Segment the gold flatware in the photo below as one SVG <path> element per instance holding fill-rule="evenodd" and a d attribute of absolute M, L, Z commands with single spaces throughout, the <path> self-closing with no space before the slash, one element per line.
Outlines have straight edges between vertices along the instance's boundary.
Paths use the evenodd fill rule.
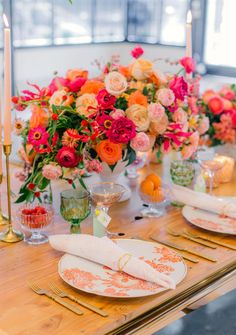
<path fill-rule="evenodd" d="M 185 247 L 180 246 L 174 243 L 170 242 L 163 241 L 159 240 L 154 236 L 150 236 L 150 238 L 160 243 L 168 246 L 181 251 L 185 251 L 186 252 L 202 258 L 212 262 L 217 262 L 217 260 L 208 256 L 206 256 L 200 253 L 194 251 Z"/>
<path fill-rule="evenodd" d="M 214 239 L 207 237 L 206 237 L 202 235 L 198 235 L 191 233 L 188 231 L 184 232 L 188 235 L 197 239 L 200 239 L 208 241 L 212 243 L 214 243 L 221 246 L 234 250 L 236 250 L 236 246 L 231 245 L 231 244 L 220 241 L 218 241 Z"/>
<path fill-rule="evenodd" d="M 49 283 L 49 286 L 52 291 L 57 295 L 62 298 L 67 298 L 73 301 L 90 310 L 104 317 L 108 317 L 108 313 L 99 308 L 96 307 L 88 303 L 83 301 L 76 297 L 63 291 L 52 283 Z"/>
<path fill-rule="evenodd" d="M 212 249 L 216 249 L 216 246 L 211 244 L 197 239 L 191 236 L 190 236 L 186 233 L 177 233 L 172 231 L 168 229 L 167 232 L 170 235 L 176 237 L 182 237 L 189 240 L 202 245 L 208 247 Z"/>
<path fill-rule="evenodd" d="M 185 255 L 184 256 L 181 252 L 180 255 L 181 255 L 183 259 L 187 260 L 193 263 L 197 263 L 200 262 L 196 259 L 192 257 Z M 142 238 L 138 236 L 132 236 L 131 239 L 138 239 L 140 240 L 149 242 L 149 241 Z M 154 240 L 160 243 L 161 245 L 161 242 L 160 242 L 156 240 Z"/>
<path fill-rule="evenodd" d="M 69 303 L 64 301 L 59 297 L 46 290 L 40 288 L 37 284 L 33 283 L 28 283 L 29 287 L 36 293 L 40 295 L 44 295 L 61 305 L 73 312 L 77 314 L 78 315 L 83 315 L 84 313 L 77 307 L 76 307 Z"/>

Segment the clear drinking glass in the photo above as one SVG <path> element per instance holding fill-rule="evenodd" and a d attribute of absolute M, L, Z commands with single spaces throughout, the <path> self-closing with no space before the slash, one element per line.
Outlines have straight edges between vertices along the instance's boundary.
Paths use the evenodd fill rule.
<path fill-rule="evenodd" d="M 89 191 L 81 189 L 79 190 L 66 190 L 61 192 L 61 200 L 60 211 L 62 216 L 65 220 L 70 222 L 71 226 L 70 227 L 70 232 L 73 233 L 80 233 L 80 223 L 91 213 L 90 198 Z"/>
<path fill-rule="evenodd" d="M 42 204 L 36 205 L 33 203 L 27 203 L 19 208 L 19 215 L 16 216 L 19 222 L 23 228 L 31 233 L 31 236 L 25 238 L 24 240 L 29 244 L 35 245 L 42 244 L 48 242 L 48 236 L 42 233 L 45 229 L 47 227 L 53 222 L 54 212 L 53 207 L 50 205 Z"/>

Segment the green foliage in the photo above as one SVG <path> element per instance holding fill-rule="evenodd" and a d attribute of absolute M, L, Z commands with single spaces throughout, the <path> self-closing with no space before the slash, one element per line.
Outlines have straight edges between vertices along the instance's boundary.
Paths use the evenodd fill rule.
<path fill-rule="evenodd" d="M 125 110 L 128 108 L 128 104 L 127 100 L 123 97 L 118 97 L 120 98 L 117 98 L 116 102 L 114 106 L 114 107 L 118 109 Z"/>

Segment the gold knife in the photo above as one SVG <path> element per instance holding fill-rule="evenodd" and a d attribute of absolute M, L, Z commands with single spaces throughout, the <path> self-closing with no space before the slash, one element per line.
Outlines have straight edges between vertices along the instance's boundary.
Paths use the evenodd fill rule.
<path fill-rule="evenodd" d="M 234 250 L 236 250 L 236 246 L 234 246 L 230 244 L 220 241 L 218 241 L 214 239 L 200 235 L 196 235 L 191 233 L 187 231 L 186 230 L 186 234 L 190 236 L 190 237 L 194 237 L 196 239 L 200 239 L 208 241 L 212 243 L 214 243 L 221 246 Z"/>
<path fill-rule="evenodd" d="M 169 230 L 167 230 L 167 233 L 172 236 L 178 237 L 182 237 L 189 240 L 202 245 L 212 249 L 216 249 L 216 246 L 209 243 L 205 241 L 202 241 L 189 235 L 186 233 L 176 233 Z"/>
<path fill-rule="evenodd" d="M 197 256 L 212 262 L 217 262 L 217 260 L 208 256 L 206 256 L 197 252 L 193 251 L 190 249 L 183 247 L 180 246 L 174 243 L 170 242 L 163 241 L 159 240 L 154 236 L 150 236 L 151 239 L 165 245 L 173 248 L 177 250 L 186 252 Z"/>

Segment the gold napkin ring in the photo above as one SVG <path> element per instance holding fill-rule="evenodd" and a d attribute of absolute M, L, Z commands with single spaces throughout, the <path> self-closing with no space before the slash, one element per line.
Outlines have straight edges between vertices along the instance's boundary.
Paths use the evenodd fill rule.
<path fill-rule="evenodd" d="M 128 253 L 126 253 L 122 255 L 118 260 L 118 269 L 121 273 L 122 272 L 124 268 L 130 259 L 131 259 L 132 255 Z M 122 262 L 123 259 L 123 264 Z"/>

